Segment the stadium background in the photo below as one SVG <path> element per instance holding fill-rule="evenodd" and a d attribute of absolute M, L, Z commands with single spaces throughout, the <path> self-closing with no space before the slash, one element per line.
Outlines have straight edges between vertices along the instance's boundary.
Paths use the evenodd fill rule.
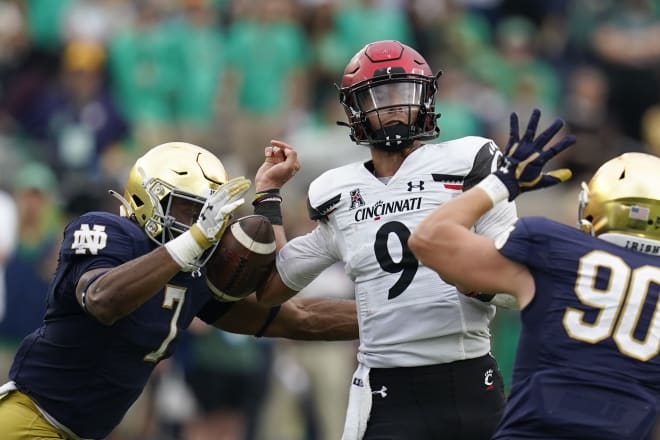
<path fill-rule="evenodd" d="M 658 78 L 660 73 L 660 1 L 656 0 L 262 0 L 0 0 L 0 213 L 0 373 L 4 376 L 17 341 L 38 325 L 63 223 L 89 209 L 117 210 L 106 189 L 121 189 L 130 163 L 147 148 L 176 138 L 203 145 L 221 157 L 231 175 L 253 176 L 269 139 L 287 140 L 298 149 L 303 169 L 284 191 L 285 225 L 291 236 L 307 232 L 313 225 L 306 219 L 305 192 L 308 182 L 326 168 L 366 157 L 368 151 L 349 142 L 347 129 L 334 124 L 344 118 L 335 87 L 349 58 L 367 42 L 395 38 L 420 50 L 435 71 L 442 70 L 436 108 L 440 113 L 441 140 L 468 135 L 488 136 L 505 145 L 510 111 L 518 111 L 524 120 L 534 106 L 543 109 L 543 125 L 559 115 L 578 138 L 578 145 L 554 163 L 574 169 L 573 182 L 518 200 L 520 215 L 541 214 L 575 225 L 579 185 L 600 163 L 625 151 L 660 152 L 660 114 Z M 189 334 L 176 358 L 162 366 L 146 391 L 112 439 L 184 439 L 199 407 L 182 377 L 197 365 L 216 372 L 208 391 L 223 396 L 220 428 L 228 439 L 287 440 L 331 440 L 339 438 L 356 345 L 349 343 L 293 343 L 223 334 L 198 325 Z M 500 311 L 493 325 L 494 350 L 508 378 L 518 332 L 516 312 Z M 351 285 L 340 268 L 332 268 L 303 294 L 351 297 Z M 211 388 L 212 383 L 234 384 Z"/>

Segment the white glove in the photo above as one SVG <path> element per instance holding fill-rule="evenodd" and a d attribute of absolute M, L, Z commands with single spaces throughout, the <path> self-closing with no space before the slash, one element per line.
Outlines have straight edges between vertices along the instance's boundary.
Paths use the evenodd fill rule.
<path fill-rule="evenodd" d="M 165 246 L 170 255 L 184 271 L 196 270 L 199 266 L 197 261 L 204 251 L 214 245 L 222 235 L 231 217 L 232 213 L 244 203 L 244 194 L 250 189 L 251 181 L 243 177 L 237 177 L 222 185 L 219 190 L 210 196 L 206 201 L 195 224 L 187 231 L 176 238 L 166 243 Z"/>

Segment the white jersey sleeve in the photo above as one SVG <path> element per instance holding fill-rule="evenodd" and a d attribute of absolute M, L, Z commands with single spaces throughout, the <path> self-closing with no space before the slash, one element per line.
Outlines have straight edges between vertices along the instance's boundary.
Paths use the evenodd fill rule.
<path fill-rule="evenodd" d="M 277 269 L 284 284 L 293 290 L 300 291 L 315 279 L 320 273 L 333 264 L 340 260 L 333 238 L 333 232 L 326 224 L 320 223 L 313 231 L 305 235 L 292 239 L 278 254 L 276 260 Z"/>

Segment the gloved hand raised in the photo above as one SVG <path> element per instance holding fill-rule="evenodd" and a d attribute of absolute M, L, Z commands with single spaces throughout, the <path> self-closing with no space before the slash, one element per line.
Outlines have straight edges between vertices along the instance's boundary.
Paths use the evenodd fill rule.
<path fill-rule="evenodd" d="M 207 199 L 195 224 L 187 231 L 176 238 L 166 243 L 165 246 L 171 256 L 184 271 L 192 271 L 198 269 L 201 265 L 199 259 L 205 250 L 216 244 L 222 235 L 231 217 L 232 213 L 244 203 L 244 194 L 250 189 L 251 181 L 243 177 L 238 177 L 228 181 Z"/>
<path fill-rule="evenodd" d="M 549 160 L 576 142 L 574 135 L 567 135 L 549 148 L 544 149 L 545 145 L 555 136 L 564 125 L 562 121 L 558 119 L 547 129 L 535 137 L 536 132 L 541 113 L 539 109 L 534 109 L 523 137 L 519 138 L 518 116 L 513 112 L 510 117 L 510 135 L 501 164 L 493 174 L 505 185 L 508 192 L 508 200 L 513 201 L 520 193 L 547 187 L 568 180 L 573 175 L 569 169 L 560 169 L 544 173 L 542 169 Z"/>
<path fill-rule="evenodd" d="M 251 181 L 243 177 L 238 177 L 228 181 L 220 187 L 220 189 L 210 196 L 205 203 L 195 224 L 191 227 L 190 231 L 197 244 L 203 249 L 207 249 L 218 241 L 225 229 L 233 211 L 234 211 L 244 203 L 243 196 L 251 186 Z"/>

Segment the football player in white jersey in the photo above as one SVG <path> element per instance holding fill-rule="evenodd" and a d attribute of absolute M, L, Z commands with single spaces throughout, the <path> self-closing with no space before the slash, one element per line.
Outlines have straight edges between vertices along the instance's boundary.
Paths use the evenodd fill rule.
<path fill-rule="evenodd" d="M 311 233 L 289 241 L 277 256 L 277 271 L 256 295 L 265 304 L 278 304 L 299 292 L 327 267 L 340 260 L 354 283 L 360 333 L 359 364 L 352 381 L 343 440 L 372 439 L 406 440 L 415 439 L 490 440 L 505 404 L 502 378 L 491 350 L 489 325 L 496 311 L 489 295 L 464 295 L 414 258 L 406 242 L 418 223 L 435 208 L 475 185 L 497 167 L 501 155 L 498 146 L 490 139 L 472 136 L 440 143 L 431 142 L 439 134 L 434 107 L 438 76 L 417 51 L 397 41 L 381 41 L 368 44 L 347 63 L 338 95 L 348 117 L 351 140 L 370 149 L 372 160 L 348 164 L 325 172 L 310 184 L 308 195 L 310 216 L 319 223 Z M 517 219 L 514 203 L 502 203 L 485 214 L 475 225 L 476 232 L 493 238 L 507 230 Z M 276 191 L 256 195 L 255 211 L 281 222 Z"/>

